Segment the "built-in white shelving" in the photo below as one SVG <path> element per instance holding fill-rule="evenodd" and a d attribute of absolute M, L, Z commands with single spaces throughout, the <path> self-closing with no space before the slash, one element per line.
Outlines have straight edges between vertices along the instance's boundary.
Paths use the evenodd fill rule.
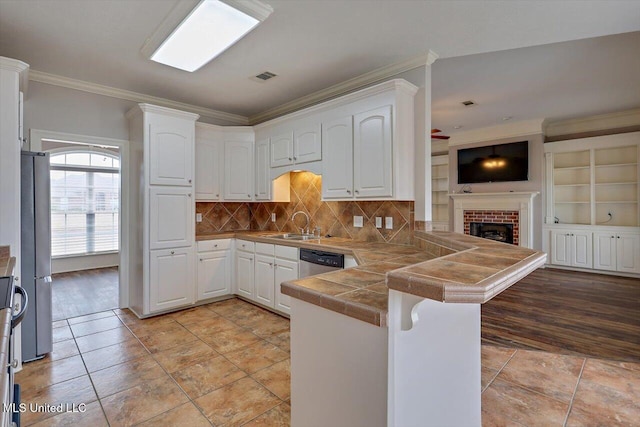
<path fill-rule="evenodd" d="M 431 178 L 432 188 L 432 217 L 434 229 L 444 230 L 448 230 L 449 216 L 449 162 L 448 155 L 432 156 L 432 174 Z"/>

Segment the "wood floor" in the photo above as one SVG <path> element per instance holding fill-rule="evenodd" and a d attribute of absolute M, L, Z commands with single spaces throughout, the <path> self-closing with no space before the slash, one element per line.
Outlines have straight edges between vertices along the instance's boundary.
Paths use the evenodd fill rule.
<path fill-rule="evenodd" d="M 640 362 L 640 279 L 551 269 L 539 269 L 487 303 L 482 306 L 482 342 L 512 347 L 625 361 Z"/>
<path fill-rule="evenodd" d="M 56 321 L 118 308 L 118 294 L 119 280 L 117 267 L 105 268 L 63 273 L 53 275 L 52 281 L 53 320 Z"/>

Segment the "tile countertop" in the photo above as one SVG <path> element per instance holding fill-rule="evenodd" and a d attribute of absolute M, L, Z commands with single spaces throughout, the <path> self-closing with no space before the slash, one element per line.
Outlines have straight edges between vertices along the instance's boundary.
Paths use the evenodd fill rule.
<path fill-rule="evenodd" d="M 197 240 L 228 238 L 241 238 L 252 241 L 307 248 L 319 248 L 354 256 L 359 266 L 347 269 L 282 283 L 282 292 L 293 297 L 378 326 L 387 326 L 388 288 L 447 303 L 485 303 L 545 263 L 546 253 L 516 246 L 452 232 L 415 232 L 414 236 L 421 247 L 357 241 L 341 238 L 326 238 L 304 241 L 293 241 L 270 238 L 268 232 L 244 231 L 201 236 L 197 236 Z"/>

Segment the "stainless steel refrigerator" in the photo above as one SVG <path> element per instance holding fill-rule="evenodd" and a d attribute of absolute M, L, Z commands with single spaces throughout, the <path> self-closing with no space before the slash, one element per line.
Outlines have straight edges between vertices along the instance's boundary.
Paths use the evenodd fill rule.
<path fill-rule="evenodd" d="M 52 308 L 50 198 L 50 165 L 48 153 L 29 152 L 23 151 L 21 158 L 21 285 L 29 294 L 30 303 L 22 323 L 22 361 L 28 361 L 41 358 L 52 350 Z"/>

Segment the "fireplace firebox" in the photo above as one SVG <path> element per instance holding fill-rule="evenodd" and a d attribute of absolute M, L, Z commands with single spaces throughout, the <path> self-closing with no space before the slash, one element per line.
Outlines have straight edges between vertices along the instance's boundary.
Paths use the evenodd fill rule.
<path fill-rule="evenodd" d="M 510 223 L 499 223 L 477 222 L 471 222 L 469 231 L 471 235 L 510 244 L 514 244 L 514 234 L 513 232 L 514 224 Z"/>

